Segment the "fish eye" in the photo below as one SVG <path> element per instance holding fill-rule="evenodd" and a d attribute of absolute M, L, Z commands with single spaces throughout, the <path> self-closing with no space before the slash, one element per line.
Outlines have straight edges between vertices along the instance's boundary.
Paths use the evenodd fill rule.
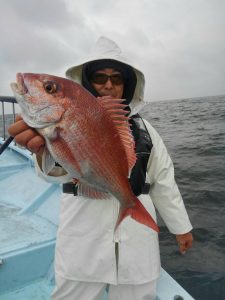
<path fill-rule="evenodd" d="M 43 86 L 44 86 L 45 91 L 50 94 L 55 93 L 57 90 L 57 84 L 54 82 L 45 82 Z"/>

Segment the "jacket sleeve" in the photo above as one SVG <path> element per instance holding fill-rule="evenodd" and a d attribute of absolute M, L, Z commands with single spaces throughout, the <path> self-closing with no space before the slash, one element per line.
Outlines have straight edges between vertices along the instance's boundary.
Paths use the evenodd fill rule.
<path fill-rule="evenodd" d="M 158 133 L 156 131 L 149 123 L 145 121 L 145 124 L 149 132 L 153 142 L 153 146 L 149 160 L 147 170 L 148 175 L 150 179 L 151 188 L 150 191 L 150 196 L 155 206 L 166 225 L 171 233 L 176 234 L 183 234 L 191 231 L 192 227 L 186 210 L 184 204 L 181 194 L 175 181 L 174 172 L 174 167 L 172 161 L 162 140 Z"/>
<path fill-rule="evenodd" d="M 34 159 L 35 169 L 38 176 L 48 182 L 54 183 L 58 183 L 60 184 L 72 181 L 72 179 L 70 175 L 60 166 L 55 166 L 55 162 L 48 152 L 47 148 L 45 148 L 44 152 L 41 158 L 39 158 L 35 155 L 34 154 Z"/>

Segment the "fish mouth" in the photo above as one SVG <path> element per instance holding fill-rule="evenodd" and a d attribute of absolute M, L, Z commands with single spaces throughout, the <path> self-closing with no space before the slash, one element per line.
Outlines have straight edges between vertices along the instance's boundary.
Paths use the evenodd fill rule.
<path fill-rule="evenodd" d="M 32 121 L 36 113 L 36 110 L 33 110 L 32 107 L 29 106 L 29 104 L 26 100 L 29 95 L 28 94 L 28 90 L 25 84 L 24 79 L 24 75 L 21 73 L 17 73 L 16 76 L 16 82 L 11 83 L 10 85 L 16 99 L 16 100 L 20 107 L 22 111 L 22 114 L 23 118 L 27 124 L 31 127 L 34 127 L 35 123 L 34 125 L 31 121 L 31 119 Z M 27 116 L 29 115 L 30 117 Z"/>
<path fill-rule="evenodd" d="M 13 91 L 14 92 L 19 95 L 25 95 L 28 91 L 28 90 L 25 85 L 23 75 L 22 73 L 17 73 L 16 78 L 17 82 L 15 83 L 16 82 L 11 83 L 11 87 Z"/>

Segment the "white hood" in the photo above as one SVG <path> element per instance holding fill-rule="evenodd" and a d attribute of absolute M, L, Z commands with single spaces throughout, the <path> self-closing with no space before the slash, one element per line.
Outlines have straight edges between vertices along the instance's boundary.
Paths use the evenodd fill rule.
<path fill-rule="evenodd" d="M 126 64 L 131 66 L 134 70 L 136 74 L 137 78 L 137 83 L 133 98 L 129 106 L 130 106 L 132 113 L 133 114 L 137 113 L 145 104 L 147 104 L 144 100 L 144 91 L 145 81 L 144 74 L 134 66 L 135 65 L 124 57 L 121 50 L 115 42 L 105 37 L 100 37 L 94 47 L 90 52 L 87 57 L 81 60 L 74 66 L 70 68 L 66 71 L 66 77 L 77 82 L 77 83 L 81 84 L 82 72 L 82 68 L 85 63 L 101 59 L 112 59 Z"/>

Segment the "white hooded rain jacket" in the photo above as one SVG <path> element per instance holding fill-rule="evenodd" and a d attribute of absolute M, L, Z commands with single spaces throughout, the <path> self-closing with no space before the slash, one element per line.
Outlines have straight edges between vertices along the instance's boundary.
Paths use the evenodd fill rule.
<path fill-rule="evenodd" d="M 156 232 L 128 217 L 122 222 L 114 234 L 114 228 L 117 220 L 119 209 L 119 202 L 114 198 L 103 200 L 90 200 L 86 198 L 69 194 L 62 194 L 60 221 L 57 237 L 55 260 L 55 272 L 61 276 L 70 280 L 94 282 L 102 282 L 114 284 L 141 284 L 157 279 L 160 272 L 160 261 L 158 237 Z M 192 228 L 181 196 L 175 181 L 173 164 L 159 135 L 149 123 L 144 121 L 152 139 L 153 145 L 148 165 L 147 171 L 151 186 L 150 195 L 142 195 L 138 197 L 151 215 L 156 219 L 155 206 L 171 233 L 176 234 L 188 233 Z M 137 84 L 133 99 L 130 105 L 132 113 L 136 113 L 139 108 L 144 102 L 143 98 L 144 88 L 144 75 L 123 57 L 121 51 L 114 42 L 106 38 L 101 37 L 89 57 L 70 69 L 66 73 L 67 77 L 80 83 L 81 79 L 82 64 L 89 61 L 100 59 L 114 59 L 133 66 L 137 76 Z M 58 173 L 51 172 L 52 176 L 43 173 L 37 165 L 38 173 L 47 180 L 66 182 L 72 180 L 68 174 L 62 176 Z M 115 242 L 118 242 L 119 257 L 117 270 L 115 254 Z"/>

